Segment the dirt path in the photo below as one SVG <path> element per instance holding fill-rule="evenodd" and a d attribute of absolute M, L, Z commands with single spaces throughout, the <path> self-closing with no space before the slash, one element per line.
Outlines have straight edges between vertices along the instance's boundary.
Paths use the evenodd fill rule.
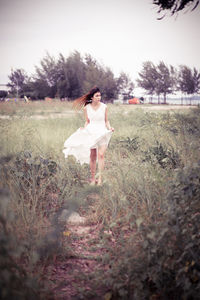
<path fill-rule="evenodd" d="M 195 108 L 198 106 L 192 106 L 176 105 L 150 105 L 152 106 L 147 106 L 141 107 L 145 110 L 149 111 L 150 110 L 155 111 L 159 111 L 163 110 L 165 111 L 174 110 L 185 110 L 193 108 Z"/>
<path fill-rule="evenodd" d="M 29 116 L 27 115 L 26 117 L 26 115 L 22 117 L 21 115 L 8 115 L 0 114 L 0 119 L 17 119 L 15 118 L 31 119 L 40 120 L 47 119 L 66 118 L 78 113 L 83 113 L 80 111 L 81 112 L 76 112 L 72 110 L 68 110 L 68 111 L 61 113 L 57 113 L 39 114 L 34 114 Z M 193 108 L 197 108 L 197 106 L 193 106 L 175 105 L 155 105 L 157 104 L 149 105 L 144 105 L 140 104 L 142 105 L 127 105 L 123 107 L 126 108 L 126 112 L 140 108 L 146 111 L 161 111 L 186 110 Z"/>
<path fill-rule="evenodd" d="M 101 270 L 105 271 L 109 267 L 102 262 L 102 256 L 107 252 L 102 240 L 99 237 L 101 226 L 96 224 L 89 225 L 86 219 L 86 223 L 74 225 L 68 225 L 65 232 L 64 247 L 70 248 L 71 255 L 64 260 L 62 259 L 57 259 L 54 264 L 48 266 L 46 271 L 48 274 L 48 280 L 51 282 L 54 299 L 62 300 L 83 299 L 97 300 L 104 299 L 104 296 L 107 292 L 104 287 L 94 287 L 92 278 L 95 278 L 95 272 Z M 65 251 L 69 253 L 69 250 Z"/>
<path fill-rule="evenodd" d="M 18 115 L 0 115 L 0 119 L 18 119 L 16 118 L 31 119 L 40 120 L 47 119 L 64 118 L 70 117 L 71 116 L 80 112 L 70 111 L 69 109 L 69 111 L 62 113 L 54 113 L 40 114 L 36 114 L 24 116 Z"/>

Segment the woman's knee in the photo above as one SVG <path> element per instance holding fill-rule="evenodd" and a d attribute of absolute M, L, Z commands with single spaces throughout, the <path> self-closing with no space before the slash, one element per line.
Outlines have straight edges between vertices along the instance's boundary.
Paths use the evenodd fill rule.
<path fill-rule="evenodd" d="M 105 152 L 106 150 L 106 146 L 103 146 L 99 148 L 98 151 L 98 159 L 104 159 Z"/>
<path fill-rule="evenodd" d="M 103 160 L 104 158 L 104 152 L 100 152 L 100 150 L 98 154 L 98 159 L 99 159 Z"/>

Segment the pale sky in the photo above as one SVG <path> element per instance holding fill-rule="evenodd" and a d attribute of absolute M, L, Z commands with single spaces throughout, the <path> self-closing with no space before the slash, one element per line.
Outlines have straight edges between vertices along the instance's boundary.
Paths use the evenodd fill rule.
<path fill-rule="evenodd" d="M 157 8 L 152 4 L 153 0 L 0 0 L 0 35 L 1 39 L 0 52 L 0 83 L 7 83 L 11 68 L 23 68 L 29 75 L 34 74 L 36 66 L 45 55 L 46 51 L 57 58 L 60 52 L 67 58 L 71 52 L 77 50 L 83 55 L 89 53 L 101 63 L 111 68 L 116 77 L 122 71 L 127 72 L 134 82 L 142 68 L 142 62 L 149 60 L 157 64 L 161 60 L 176 67 L 181 64 L 200 70 L 200 6 L 194 11 L 185 13 L 181 12 L 176 18 L 167 16 L 162 20 L 158 20 Z"/>

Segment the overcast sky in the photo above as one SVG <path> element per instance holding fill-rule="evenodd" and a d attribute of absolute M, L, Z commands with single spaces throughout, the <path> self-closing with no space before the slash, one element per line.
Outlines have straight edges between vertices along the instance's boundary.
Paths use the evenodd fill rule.
<path fill-rule="evenodd" d="M 111 68 L 116 77 L 122 71 L 128 73 L 134 82 L 137 77 L 143 62 L 149 60 L 156 63 L 162 60 L 166 63 L 175 66 L 182 64 L 200 69 L 200 5 L 194 12 L 180 13 L 177 18 L 167 16 L 162 20 L 158 20 L 157 8 L 152 4 L 153 0 L 0 0 L 0 83 L 7 83 L 11 68 L 23 68 L 30 75 L 34 73 L 35 67 L 45 55 L 46 51 L 57 58 L 60 52 L 66 57 L 75 50 L 79 51 L 82 55 L 89 53 L 101 63 Z"/>

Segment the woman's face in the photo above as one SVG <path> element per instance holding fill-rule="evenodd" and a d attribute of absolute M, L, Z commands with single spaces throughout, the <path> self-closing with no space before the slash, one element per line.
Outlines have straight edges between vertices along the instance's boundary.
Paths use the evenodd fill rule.
<path fill-rule="evenodd" d="M 98 104 L 101 100 L 101 93 L 100 92 L 96 92 L 93 96 L 92 98 L 91 98 L 93 103 Z"/>

